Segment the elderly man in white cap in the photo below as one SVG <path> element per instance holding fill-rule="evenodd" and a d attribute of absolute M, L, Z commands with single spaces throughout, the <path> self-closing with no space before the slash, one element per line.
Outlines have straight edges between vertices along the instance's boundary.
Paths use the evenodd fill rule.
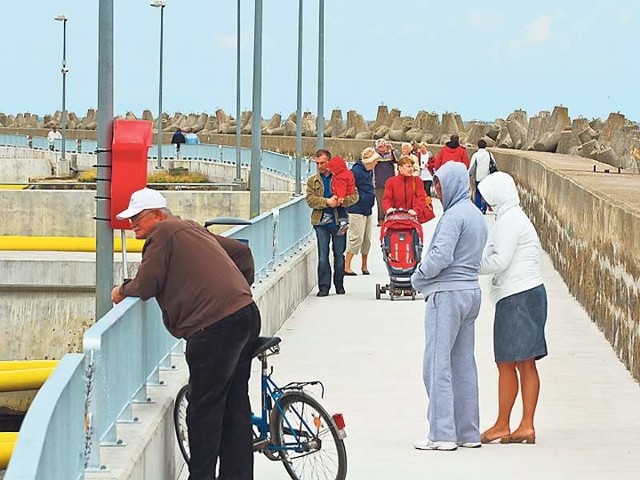
<path fill-rule="evenodd" d="M 116 304 L 128 296 L 146 299 L 155 297 L 162 310 L 164 324 L 173 336 L 187 339 L 186 357 L 190 373 L 190 389 L 187 421 L 190 443 L 190 480 L 211 479 L 215 477 L 216 463 L 221 462 L 217 479 L 253 480 L 253 464 L 251 414 L 248 390 L 252 349 L 260 330 L 260 314 L 253 300 L 247 274 L 248 267 L 236 260 L 247 256 L 233 254 L 249 248 L 241 242 L 213 235 L 197 223 L 171 215 L 165 198 L 155 190 L 144 188 L 133 193 L 128 208 L 116 216 L 120 219 L 129 219 L 137 239 L 145 239 L 141 264 L 135 278 L 113 289 L 111 297 Z"/>

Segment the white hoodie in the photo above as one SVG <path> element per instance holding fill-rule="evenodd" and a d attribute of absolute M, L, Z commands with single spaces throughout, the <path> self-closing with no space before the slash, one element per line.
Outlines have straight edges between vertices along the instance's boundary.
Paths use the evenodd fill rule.
<path fill-rule="evenodd" d="M 540 268 L 541 247 L 538 236 L 533 225 L 520 206 L 518 193 L 512 177 L 504 172 L 496 172 L 480 182 L 478 187 L 483 197 L 497 214 L 496 223 L 488 238 L 480 265 L 480 274 L 493 274 L 490 296 L 494 303 L 505 297 L 531 289 L 543 283 Z"/>

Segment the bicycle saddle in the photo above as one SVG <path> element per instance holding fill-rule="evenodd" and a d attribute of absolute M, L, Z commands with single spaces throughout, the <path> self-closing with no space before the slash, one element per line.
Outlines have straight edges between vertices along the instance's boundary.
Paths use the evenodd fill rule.
<path fill-rule="evenodd" d="M 258 337 L 254 346 L 252 357 L 256 357 L 267 350 L 277 345 L 281 342 L 281 337 L 264 337 L 260 336 L 262 337 Z"/>

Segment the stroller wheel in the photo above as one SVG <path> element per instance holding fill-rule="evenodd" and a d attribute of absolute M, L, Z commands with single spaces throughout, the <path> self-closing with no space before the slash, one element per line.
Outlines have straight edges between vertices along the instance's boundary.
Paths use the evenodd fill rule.
<path fill-rule="evenodd" d="M 380 299 L 381 297 L 381 293 L 380 284 L 376 284 L 376 299 Z"/>
<path fill-rule="evenodd" d="M 396 294 L 394 286 L 389 289 L 390 299 L 392 301 L 394 301 Z"/>

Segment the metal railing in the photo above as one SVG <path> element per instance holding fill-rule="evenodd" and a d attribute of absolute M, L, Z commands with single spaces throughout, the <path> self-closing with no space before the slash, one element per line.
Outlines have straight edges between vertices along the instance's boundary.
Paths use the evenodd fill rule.
<path fill-rule="evenodd" d="M 313 229 L 310 223 L 310 208 L 303 197 L 299 197 L 294 199 L 274 210 L 275 234 L 275 239 L 274 260 L 278 262 L 282 261 L 285 257 L 294 253 L 313 235 Z"/>
<path fill-rule="evenodd" d="M 235 164 L 236 158 L 236 147 L 208 144 L 182 144 L 180 152 L 180 160 L 190 160 L 213 161 L 228 164 Z M 291 178 L 295 178 L 295 158 L 289 155 L 263 150 L 261 154 L 261 168 Z M 66 152 L 73 153 L 94 153 L 98 143 L 94 140 L 83 140 L 68 138 L 65 145 Z M 29 147 L 29 138 L 25 135 L 10 135 L 0 134 L 0 146 Z M 315 163 L 305 157 L 302 161 L 302 180 L 317 172 Z M 49 144 L 46 137 L 31 137 L 31 148 L 39 150 L 49 150 Z M 251 150 L 247 148 L 241 148 L 241 166 L 249 167 L 251 162 Z M 174 150 L 172 145 L 171 148 L 163 149 L 163 159 L 176 159 Z M 147 157 L 152 160 L 157 158 L 157 145 L 151 145 Z M 54 151 L 59 153 L 62 149 L 62 141 L 59 139 L 54 141 Z"/>
<path fill-rule="evenodd" d="M 38 480 L 76 480 L 84 478 L 85 460 L 85 431 L 84 427 L 85 415 L 85 356 L 81 354 L 66 354 L 38 392 L 23 421 L 18 440 L 3 480 L 19 479 Z"/>
<path fill-rule="evenodd" d="M 132 422 L 132 404 L 146 401 L 146 386 L 158 382 L 160 368 L 169 367 L 170 355 L 180 341 L 169 335 L 162 323 L 162 315 L 155 300 L 143 301 L 136 298 L 128 298 L 113 308 L 83 335 L 83 354 L 67 354 L 39 392 L 29 410 L 19 434 L 19 439 L 4 480 L 30 479 L 35 480 L 84 479 L 84 467 L 92 470 L 101 468 L 99 445 L 120 444 L 117 429 L 118 422 Z M 280 207 L 252 219 L 250 225 L 240 226 L 224 233 L 235 238 L 247 239 L 254 255 L 257 277 L 263 276 L 273 267 L 275 260 L 295 251 L 303 242 L 309 240 L 313 230 L 310 224 L 310 210 L 303 197 L 298 197 Z"/>
<path fill-rule="evenodd" d="M 117 434 L 117 421 L 133 422 L 132 406 L 133 402 L 146 402 L 146 386 L 150 377 L 157 383 L 159 366 L 169 366 L 167 362 L 173 349 L 180 341 L 171 336 L 162 326 L 162 315 L 155 300 L 144 301 L 134 298 L 127 298 L 112 309 L 93 326 L 86 331 L 83 338 L 83 350 L 88 359 L 89 369 L 92 374 L 88 375 L 87 382 L 91 393 L 88 398 L 88 468 L 97 470 L 100 466 L 99 445 L 116 445 L 122 443 Z"/>

